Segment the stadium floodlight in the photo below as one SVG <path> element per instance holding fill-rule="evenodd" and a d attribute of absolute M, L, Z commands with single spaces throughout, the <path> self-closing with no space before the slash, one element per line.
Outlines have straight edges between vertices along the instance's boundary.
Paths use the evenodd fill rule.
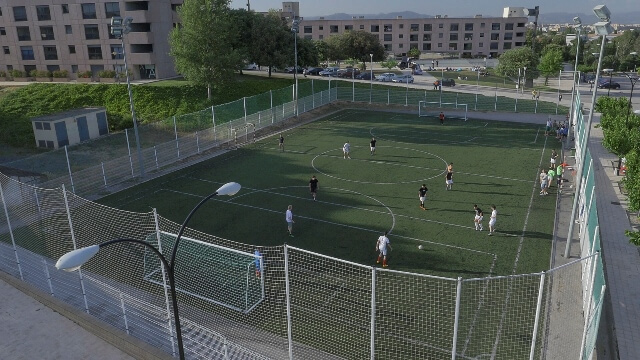
<path fill-rule="evenodd" d="M 608 8 L 604 5 L 598 5 L 592 9 L 594 13 L 598 18 L 604 22 L 609 22 L 611 14 L 611 13 Z"/>
<path fill-rule="evenodd" d="M 609 21 L 604 21 L 603 22 L 599 22 L 595 24 L 594 25 L 595 31 L 597 35 L 608 35 L 614 32 L 614 30 Z"/>
<path fill-rule="evenodd" d="M 299 31 L 299 24 L 300 20 L 297 18 L 295 18 L 292 23 L 291 31 L 294 37 L 294 68 L 293 72 L 294 76 L 295 88 L 294 96 L 295 112 L 296 118 L 299 114 L 298 101 L 298 78 L 297 74 L 298 70 L 298 64 L 297 39 Z"/>
<path fill-rule="evenodd" d="M 213 197 L 219 195 L 234 195 L 241 189 L 241 185 L 233 181 L 222 186 L 215 192 L 205 197 L 193 208 L 184 221 L 179 231 L 171 252 L 171 258 L 168 260 L 161 252 L 148 242 L 140 240 L 127 238 L 120 238 L 104 242 L 97 245 L 93 245 L 68 252 L 58 259 L 55 265 L 57 269 L 67 271 L 73 271 L 77 270 L 85 263 L 98 253 L 100 249 L 110 245 L 125 242 L 139 244 L 152 251 L 161 261 L 168 275 L 173 307 L 174 319 L 180 359 L 184 360 L 185 358 L 176 291 L 175 280 L 175 260 L 179 242 L 188 223 L 196 211 L 207 201 Z"/>
<path fill-rule="evenodd" d="M 580 26 L 582 25 L 581 18 L 577 16 L 573 18 L 574 24 Z"/>

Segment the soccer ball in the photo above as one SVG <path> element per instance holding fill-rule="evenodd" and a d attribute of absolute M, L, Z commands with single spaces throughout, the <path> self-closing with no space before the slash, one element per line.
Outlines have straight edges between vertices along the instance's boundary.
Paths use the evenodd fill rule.
<path fill-rule="evenodd" d="M 423 245 L 419 245 L 418 248 L 420 250 L 424 249 L 423 248 Z"/>

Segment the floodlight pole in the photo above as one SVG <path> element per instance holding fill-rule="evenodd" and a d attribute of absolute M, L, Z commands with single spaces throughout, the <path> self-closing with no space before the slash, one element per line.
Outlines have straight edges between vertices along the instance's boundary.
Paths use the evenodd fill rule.
<path fill-rule="evenodd" d="M 184 346 L 183 342 L 179 312 L 175 282 L 175 263 L 177 251 L 181 238 L 188 223 L 197 210 L 207 201 L 217 195 L 233 195 L 239 191 L 241 187 L 240 184 L 231 182 L 224 185 L 215 192 L 205 197 L 193 208 L 184 221 L 180 228 L 171 252 L 171 256 L 169 260 L 155 247 L 149 243 L 145 241 L 129 238 L 121 238 L 107 241 L 97 245 L 99 249 L 115 244 L 126 242 L 138 244 L 147 247 L 159 258 L 163 265 L 167 270 L 172 301 L 175 327 L 180 359 L 185 360 Z M 70 271 L 75 270 L 97 253 L 89 250 L 90 255 L 86 255 L 88 248 L 94 248 L 96 245 L 85 248 L 77 249 L 66 254 L 61 257 L 56 264 L 57 268 Z M 75 257 L 76 259 L 81 258 L 80 263 L 72 266 L 67 266 L 68 262 Z"/>
<path fill-rule="evenodd" d="M 580 148 L 582 149 L 580 156 L 580 160 L 578 167 L 572 211 L 570 218 L 570 222 L 565 248 L 564 257 L 567 258 L 570 256 L 571 242 L 573 235 L 576 215 L 581 189 L 583 183 L 582 178 L 590 134 L 591 130 L 597 91 L 597 86 L 595 86 L 592 94 L 591 105 L 588 121 L 586 125 L 584 140 L 583 139 L 584 146 Z M 595 84 L 599 83 L 603 55 L 606 35 L 602 35 L 602 42 L 599 57 L 596 75 Z"/>
<path fill-rule="evenodd" d="M 580 40 L 582 27 L 581 23 L 577 25 L 578 34 L 577 39 L 576 58 L 574 68 L 572 88 L 572 92 L 571 103 L 569 118 L 569 124 L 567 124 L 567 142 L 566 146 L 569 147 L 569 140 L 570 136 L 569 132 L 571 131 L 571 125 L 573 114 L 575 110 L 575 106 L 574 101 L 575 103 L 576 81 L 576 77 L 578 70 L 577 70 L 579 58 L 580 50 Z M 579 22 L 580 20 L 577 16 L 573 21 Z M 579 89 L 579 87 L 576 88 Z"/>
<path fill-rule="evenodd" d="M 370 53 L 370 100 L 369 102 L 371 105 L 372 101 L 372 93 L 373 75 L 373 67 L 372 63 L 373 59 L 373 53 Z"/>
<path fill-rule="evenodd" d="M 295 89 L 294 94 L 295 114 L 296 118 L 299 114 L 298 103 L 298 77 L 297 75 L 298 65 L 297 57 L 298 59 L 297 50 L 297 39 L 298 35 L 299 25 L 298 19 L 294 19 L 293 21 L 291 30 L 294 35 L 294 72 Z"/>

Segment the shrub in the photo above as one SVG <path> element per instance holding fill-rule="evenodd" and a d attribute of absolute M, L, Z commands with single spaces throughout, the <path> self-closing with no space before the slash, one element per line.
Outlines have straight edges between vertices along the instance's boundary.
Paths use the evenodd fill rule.
<path fill-rule="evenodd" d="M 116 74 L 117 73 L 113 70 L 103 70 L 98 72 L 98 76 L 101 78 L 115 78 Z"/>
<path fill-rule="evenodd" d="M 35 70 L 35 74 L 33 70 L 31 73 L 30 73 L 32 77 L 43 78 L 51 77 L 51 72 L 50 72 L 46 70 Z"/>
<path fill-rule="evenodd" d="M 25 77 L 25 73 L 23 71 L 17 70 L 11 70 L 10 73 L 13 78 L 21 78 Z"/>
<path fill-rule="evenodd" d="M 67 70 L 56 70 L 55 72 L 54 70 L 52 74 L 54 78 L 67 78 L 69 74 Z"/>
<path fill-rule="evenodd" d="M 8 74 L 4 71 L 0 71 L 0 78 L 5 78 L 7 75 Z"/>
<path fill-rule="evenodd" d="M 79 78 L 91 78 L 92 76 L 92 72 L 90 71 L 83 71 L 85 72 L 80 72 L 78 75 Z"/>

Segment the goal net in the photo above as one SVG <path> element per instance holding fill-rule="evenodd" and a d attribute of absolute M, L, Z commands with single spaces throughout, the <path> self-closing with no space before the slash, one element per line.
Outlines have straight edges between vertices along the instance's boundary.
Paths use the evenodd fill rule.
<path fill-rule="evenodd" d="M 208 243 L 183 236 L 178 247 L 175 272 L 176 280 L 176 291 L 244 313 L 248 313 L 264 300 L 264 263 L 263 256 L 259 253 L 249 253 Z M 144 258 L 144 280 L 163 286 L 167 275 L 163 273 L 160 259 L 151 250 L 145 249 Z M 147 242 L 158 245 L 165 257 L 169 258 L 174 245 L 177 234 L 161 232 L 159 234 L 153 233 L 147 236 Z"/>
<path fill-rule="evenodd" d="M 442 109 L 456 110 L 460 112 L 458 116 L 454 115 L 447 115 L 447 118 L 461 118 L 467 121 L 468 109 L 468 104 L 432 101 L 419 101 L 419 116 L 422 117 L 433 116 L 437 116 L 437 112 L 444 110 Z M 464 111 L 464 115 L 462 115 L 461 111 Z"/>

